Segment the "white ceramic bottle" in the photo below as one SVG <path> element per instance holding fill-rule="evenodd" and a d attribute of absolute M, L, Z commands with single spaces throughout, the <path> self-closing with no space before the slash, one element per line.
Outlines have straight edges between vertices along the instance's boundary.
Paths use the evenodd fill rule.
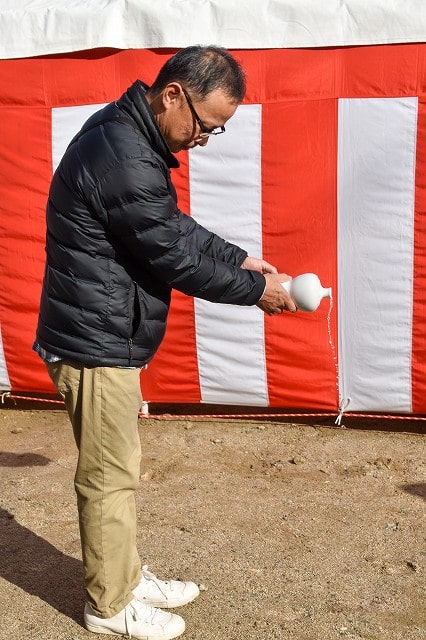
<path fill-rule="evenodd" d="M 280 283 L 289 292 L 298 309 L 309 312 L 315 311 L 323 298 L 331 298 L 332 294 L 331 288 L 322 287 L 319 277 L 313 273 L 305 273 L 295 277 L 289 281 Z"/>

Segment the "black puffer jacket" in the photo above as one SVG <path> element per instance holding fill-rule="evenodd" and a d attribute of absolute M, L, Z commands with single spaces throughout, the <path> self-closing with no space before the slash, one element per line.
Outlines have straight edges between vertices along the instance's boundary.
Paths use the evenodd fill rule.
<path fill-rule="evenodd" d="M 137 80 L 117 102 L 108 105 L 90 118 L 66 152 L 53 178 L 47 206 L 47 258 L 37 334 L 37 342 L 51 353 L 92 366 L 141 366 L 152 358 L 164 335 L 172 288 L 214 302 L 253 306 L 261 296 L 266 283 L 262 274 L 238 268 L 248 254 L 205 229 L 178 209 L 175 190 L 171 182 L 169 167 L 177 167 L 179 163 L 169 150 L 145 98 L 146 86 Z"/>

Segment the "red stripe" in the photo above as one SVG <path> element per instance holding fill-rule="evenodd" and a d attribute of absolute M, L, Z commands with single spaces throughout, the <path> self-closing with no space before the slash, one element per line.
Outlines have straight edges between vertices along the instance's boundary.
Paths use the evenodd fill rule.
<path fill-rule="evenodd" d="M 336 100 L 301 102 L 286 102 L 265 106 L 263 112 L 263 130 L 262 135 L 264 256 L 283 272 L 293 276 L 306 272 L 313 272 L 318 274 L 324 286 L 336 287 Z M 328 301 L 323 301 L 315 313 L 284 314 L 279 317 L 265 318 L 265 333 L 270 406 L 281 406 L 335 408 L 338 406 L 335 368 L 327 331 Z M 336 341 L 336 307 L 333 314 L 334 341 Z"/>
<path fill-rule="evenodd" d="M 247 73 L 248 87 L 246 103 L 278 102 L 285 100 L 315 100 L 351 97 L 386 97 L 423 95 L 426 91 L 426 45 L 421 43 L 338 48 L 310 49 L 283 49 L 252 51 L 236 51 L 236 56 L 242 61 Z"/>
<path fill-rule="evenodd" d="M 0 317 L 6 362 L 12 389 L 16 391 L 52 391 L 53 387 L 47 378 L 42 362 L 32 350 L 37 320 L 37 312 L 40 295 L 40 284 L 44 270 L 45 220 L 45 203 L 51 174 L 50 151 L 51 147 L 50 124 L 50 109 L 24 107 L 18 108 L 1 108 L 0 127 L 0 174 L 2 178 L 2 193 L 0 199 L 0 263 L 1 269 L 0 302 Z"/>
<path fill-rule="evenodd" d="M 1 104 L 20 105 L 37 105 L 55 107 L 102 103 L 114 100 L 138 78 L 150 85 L 161 66 L 174 51 L 166 49 L 158 50 L 128 50 L 122 51 L 103 49 L 19 60 L 0 60 L 0 72 Z"/>
<path fill-rule="evenodd" d="M 426 99 L 419 101 L 417 140 L 415 208 L 414 243 L 414 264 L 412 350 L 412 409 L 414 413 L 426 413 L 426 333 L 425 329 L 426 315 L 426 245 L 425 241 L 426 235 Z"/>

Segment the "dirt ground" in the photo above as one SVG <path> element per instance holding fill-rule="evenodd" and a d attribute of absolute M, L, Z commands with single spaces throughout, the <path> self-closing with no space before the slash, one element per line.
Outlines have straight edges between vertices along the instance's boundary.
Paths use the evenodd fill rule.
<path fill-rule="evenodd" d="M 340 429 L 329 419 L 310 418 L 292 425 L 279 418 L 223 419 L 141 418 L 140 433 L 144 452 L 137 501 L 139 521 L 138 542 L 142 558 L 158 576 L 193 579 L 202 586 L 199 599 L 179 611 L 187 621 L 186 640 L 356 640 L 426 640 L 425 438 L 421 432 L 425 423 L 349 421 Z M 81 560 L 73 485 L 76 451 L 65 411 L 59 408 L 7 407 L 0 409 L 1 526 L 0 531 L 0 638 L 22 640 L 84 640 L 99 638 L 82 628 L 83 593 Z"/>

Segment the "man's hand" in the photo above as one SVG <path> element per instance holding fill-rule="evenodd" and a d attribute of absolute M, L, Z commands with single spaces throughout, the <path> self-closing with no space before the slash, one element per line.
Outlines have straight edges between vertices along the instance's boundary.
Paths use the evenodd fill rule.
<path fill-rule="evenodd" d="M 289 281 L 292 278 L 286 274 L 268 273 L 265 274 L 266 286 L 265 290 L 261 299 L 258 301 L 257 306 L 267 314 L 272 316 L 273 315 L 280 314 L 286 310 L 294 313 L 298 309 L 287 291 L 282 287 L 281 282 Z"/>
<path fill-rule="evenodd" d="M 276 274 L 278 269 L 264 260 L 257 258 L 253 258 L 248 256 L 241 265 L 241 268 L 248 270 L 256 271 L 265 274 L 271 273 L 272 274 Z"/>

